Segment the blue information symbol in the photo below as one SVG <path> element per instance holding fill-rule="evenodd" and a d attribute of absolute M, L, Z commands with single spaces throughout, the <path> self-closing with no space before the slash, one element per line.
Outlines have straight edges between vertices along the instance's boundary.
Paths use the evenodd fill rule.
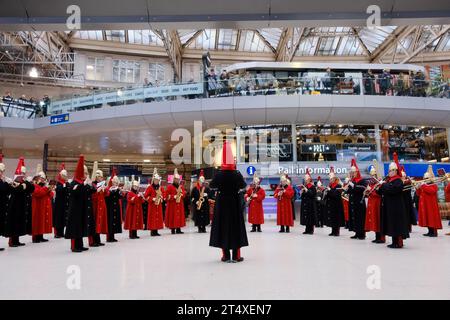
<path fill-rule="evenodd" d="M 251 176 L 253 176 L 256 171 L 256 168 L 254 166 L 251 166 L 247 167 L 247 174 Z"/>

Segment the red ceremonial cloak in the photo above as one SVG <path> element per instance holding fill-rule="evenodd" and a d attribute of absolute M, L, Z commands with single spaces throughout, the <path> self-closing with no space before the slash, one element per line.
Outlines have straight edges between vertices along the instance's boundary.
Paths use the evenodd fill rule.
<path fill-rule="evenodd" d="M 419 198 L 419 219 L 418 224 L 423 227 L 426 227 L 438 229 L 442 229 L 442 224 L 440 215 L 439 211 L 438 202 L 437 196 L 438 188 L 436 184 L 431 184 L 429 185 L 422 185 L 417 191 Z"/>
<path fill-rule="evenodd" d="M 292 209 L 292 199 L 294 195 L 294 191 L 292 186 L 288 185 L 285 190 L 281 197 L 281 201 L 278 197 L 278 193 L 282 190 L 278 189 L 274 192 L 274 196 L 277 200 L 277 225 L 282 226 L 292 226 L 294 225 Z"/>
<path fill-rule="evenodd" d="M 127 204 L 125 220 L 124 225 L 124 230 L 143 230 L 143 209 L 142 205 L 144 201 L 142 197 L 130 190 L 127 195 Z"/>
<path fill-rule="evenodd" d="M 264 218 L 263 201 L 265 198 L 265 191 L 260 187 L 259 187 L 256 193 L 254 193 L 258 196 L 250 199 L 252 199 L 250 202 L 248 212 L 248 219 L 249 223 L 254 224 L 261 225 L 259 224 L 264 224 Z M 248 201 L 254 191 L 254 187 L 253 189 L 252 187 L 247 190 L 246 196 L 245 194 L 245 201 Z"/>

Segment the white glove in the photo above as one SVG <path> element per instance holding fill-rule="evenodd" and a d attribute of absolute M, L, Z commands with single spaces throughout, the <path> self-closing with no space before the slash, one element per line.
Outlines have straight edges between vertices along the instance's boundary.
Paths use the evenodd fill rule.
<path fill-rule="evenodd" d="M 26 178 L 26 181 L 31 182 L 32 182 L 33 178 L 30 176 Z"/>
<path fill-rule="evenodd" d="M 25 191 L 26 188 L 26 184 L 23 183 L 22 186 Z"/>
<path fill-rule="evenodd" d="M 366 188 L 367 191 L 370 191 L 371 189 L 370 185 L 369 187 L 368 185 Z"/>
<path fill-rule="evenodd" d="M 204 192 L 203 197 L 207 197 L 208 195 L 209 194 L 205 193 Z"/>
<path fill-rule="evenodd" d="M 78 186 L 79 185 L 75 185 L 73 189 L 74 190 L 76 190 Z"/>
<path fill-rule="evenodd" d="M 256 198 L 259 196 L 257 194 L 252 194 L 254 195 L 251 197 Z"/>
<path fill-rule="evenodd" d="M 97 191 L 98 192 L 102 192 L 103 191 L 102 188 L 98 188 Z"/>
<path fill-rule="evenodd" d="M 354 187 L 354 183 L 350 181 L 349 182 L 348 184 L 353 188 Z"/>
<path fill-rule="evenodd" d="M 152 201 L 156 202 L 157 199 L 155 198 L 157 197 L 153 198 L 152 197 Z"/>
<path fill-rule="evenodd" d="M 332 189 L 329 187 L 327 187 L 326 190 L 329 191 Z"/>

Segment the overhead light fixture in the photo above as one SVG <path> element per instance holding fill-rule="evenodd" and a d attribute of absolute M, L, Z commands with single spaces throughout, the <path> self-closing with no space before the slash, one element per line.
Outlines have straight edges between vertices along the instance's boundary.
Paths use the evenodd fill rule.
<path fill-rule="evenodd" d="M 143 162 L 145 163 L 147 163 L 152 162 L 148 159 L 144 159 Z"/>
<path fill-rule="evenodd" d="M 33 78 L 37 78 L 39 75 L 37 69 L 34 67 L 32 67 L 29 73 L 29 76 Z"/>
<path fill-rule="evenodd" d="M 110 162 L 112 160 L 108 159 L 103 159 L 103 162 Z"/>
<path fill-rule="evenodd" d="M 87 65 L 86 68 L 88 70 L 93 70 L 94 68 L 94 66 L 92 65 Z"/>

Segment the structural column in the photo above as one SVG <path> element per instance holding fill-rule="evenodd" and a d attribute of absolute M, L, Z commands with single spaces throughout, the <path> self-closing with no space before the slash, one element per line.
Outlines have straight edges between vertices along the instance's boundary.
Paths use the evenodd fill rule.
<path fill-rule="evenodd" d="M 292 158 L 294 163 L 298 162 L 297 161 L 297 137 L 296 126 L 295 124 L 291 124 L 291 133 L 293 158 Z"/>
<path fill-rule="evenodd" d="M 44 144 L 43 153 L 43 162 L 42 168 L 43 166 L 43 171 L 47 173 L 48 171 L 48 143 L 46 143 Z"/>
<path fill-rule="evenodd" d="M 375 125 L 375 132 L 376 150 L 376 157 L 378 162 L 381 163 L 382 159 L 382 155 L 381 140 L 380 130 L 379 125 Z"/>

